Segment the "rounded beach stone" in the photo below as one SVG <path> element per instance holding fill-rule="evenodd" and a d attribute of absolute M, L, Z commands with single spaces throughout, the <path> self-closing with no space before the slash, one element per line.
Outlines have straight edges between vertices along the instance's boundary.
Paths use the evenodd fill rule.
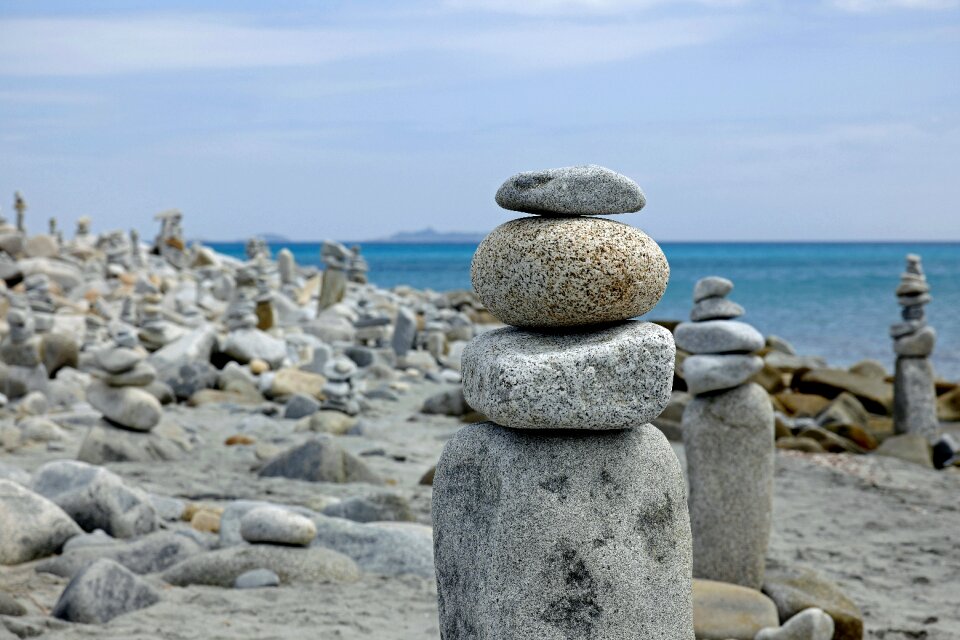
<path fill-rule="evenodd" d="M 283 508 L 270 506 L 256 507 L 244 515 L 241 520 L 241 535 L 246 542 L 307 546 L 315 538 L 317 531 L 313 522 L 308 518 Z"/>
<path fill-rule="evenodd" d="M 137 431 L 150 431 L 159 423 L 162 417 L 162 409 L 159 401 L 148 392 L 138 387 L 123 386 L 113 387 L 102 382 L 94 381 L 87 389 L 86 393 L 88 402 L 109 420 L 117 425 Z"/>
<path fill-rule="evenodd" d="M 663 433 L 649 424 L 618 431 L 590 432 L 512 430 L 489 422 L 463 427 L 445 447 L 436 471 L 433 498 L 434 548 L 440 612 L 440 635 L 445 638 L 510 638 L 514 640 L 563 640 L 574 638 L 692 640 L 691 553 L 685 491 L 678 461 Z"/>
<path fill-rule="evenodd" d="M 657 417 L 670 400 L 675 354 L 673 339 L 669 331 L 652 323 L 630 321 L 589 332 L 541 332 L 512 328 L 505 328 L 480 334 L 468 344 L 462 353 L 463 393 L 468 405 L 502 426 L 524 429 L 620 429 L 643 424 Z"/>
<path fill-rule="evenodd" d="M 496 203 L 505 209 L 542 215 L 601 215 L 626 213 L 639 211 L 645 204 L 645 197 L 639 186 L 631 178 L 597 165 L 582 165 L 548 170 L 522 172 L 508 178 L 496 193 Z"/>
<path fill-rule="evenodd" d="M 820 608 L 808 608 L 795 615 L 784 623 L 782 627 L 767 627 L 760 630 L 756 635 L 754 640 L 830 640 L 834 637 L 835 626 L 832 618 Z"/>
<path fill-rule="evenodd" d="M 643 232 L 629 225 L 605 219 L 528 217 L 511 221 L 497 227 L 482 241 L 473 257 L 471 279 L 476 294 L 489 311 L 506 324 L 529 327 L 562 327 L 614 322 L 639 316 L 651 309 L 663 296 L 669 277 L 669 265 L 659 246 Z"/>
<path fill-rule="evenodd" d="M 734 302 L 721 297 L 708 297 L 696 303 L 691 312 L 690 317 L 691 321 L 696 322 L 719 319 L 730 319 L 742 316 L 745 312 L 742 306 Z"/>
<path fill-rule="evenodd" d="M 739 321 L 717 320 L 710 320 L 701 322 L 682 323 L 675 328 L 674 335 L 677 348 L 696 354 L 749 353 L 763 349 L 765 342 L 763 336 L 751 325 Z"/>
<path fill-rule="evenodd" d="M 246 572 L 237 577 L 234 582 L 234 588 L 239 589 L 245 589 L 271 587 L 278 587 L 280 584 L 280 579 L 275 572 L 265 569 L 256 569 Z"/>
<path fill-rule="evenodd" d="M 707 298 L 714 297 L 725 297 L 731 292 L 734 286 L 733 282 L 729 279 L 717 276 L 709 276 L 699 280 L 695 285 L 693 293 L 693 298 L 694 302 L 699 302 Z"/>
<path fill-rule="evenodd" d="M 775 451 L 774 446 L 774 416 L 768 395 L 758 384 L 748 384 L 714 396 L 694 398 L 685 409 L 682 420 L 690 490 L 688 499 L 694 544 L 693 577 L 736 584 L 759 590 L 763 582 L 765 557 L 771 524 Z"/>
<path fill-rule="evenodd" d="M 933 327 L 927 326 L 915 332 L 898 337 L 895 341 L 894 346 L 895 353 L 899 356 L 918 357 L 929 356 L 933 351 L 936 339 L 936 333 Z"/>
<path fill-rule="evenodd" d="M 700 394 L 732 388 L 744 383 L 763 368 L 763 361 L 760 357 L 753 355 L 729 354 L 720 355 L 691 355 L 682 362 L 683 376 L 690 393 Z"/>

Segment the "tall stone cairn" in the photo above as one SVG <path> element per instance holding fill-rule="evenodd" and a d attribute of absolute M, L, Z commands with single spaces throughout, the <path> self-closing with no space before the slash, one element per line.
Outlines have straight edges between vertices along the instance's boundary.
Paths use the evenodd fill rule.
<path fill-rule="evenodd" d="M 929 285 L 924 274 L 920 256 L 910 253 L 906 257 L 906 268 L 896 292 L 899 303 L 902 307 L 902 322 L 892 325 L 890 332 L 893 338 L 896 357 L 894 388 L 894 428 L 897 433 L 917 433 L 933 438 L 940 429 L 937 413 L 934 373 L 929 358 L 935 345 L 936 331 L 926 323 L 924 306 L 932 300 Z"/>
<path fill-rule="evenodd" d="M 747 381 L 762 368 L 762 360 L 752 353 L 764 347 L 764 338 L 754 327 L 735 319 L 744 314 L 744 308 L 726 298 L 734 284 L 725 278 L 707 277 L 695 284 L 691 321 L 678 325 L 675 331 L 676 346 L 692 354 L 683 362 L 683 373 L 689 389 L 695 396 L 684 411 L 682 425 L 688 469 L 690 515 L 693 538 L 693 577 L 737 584 L 759 590 L 763 582 L 765 557 L 771 527 L 774 463 L 774 416 L 768 395 L 759 385 Z"/>
<path fill-rule="evenodd" d="M 646 202 L 634 181 L 600 166 L 585 166 L 517 174 L 506 181 L 495 197 L 502 208 L 535 214 L 497 226 L 481 243 L 473 258 L 471 281 L 485 307 L 510 327 L 481 334 L 469 343 L 462 356 L 464 394 L 469 405 L 492 420 L 463 428 L 445 447 L 434 478 L 433 517 L 441 635 L 445 640 L 692 639 L 691 542 L 684 486 L 678 460 L 661 432 L 649 424 L 669 402 L 675 349 L 671 334 L 657 325 L 631 320 L 652 308 L 664 293 L 669 275 L 667 260 L 654 240 L 630 225 L 590 216 L 638 211 Z"/>

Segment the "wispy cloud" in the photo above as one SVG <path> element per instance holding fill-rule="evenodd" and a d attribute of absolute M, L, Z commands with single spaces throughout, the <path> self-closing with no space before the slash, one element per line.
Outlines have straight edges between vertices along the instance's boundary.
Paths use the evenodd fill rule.
<path fill-rule="evenodd" d="M 280 28 L 238 23 L 236 17 L 187 15 L 163 16 L 0 20 L 0 76 L 90 76 L 169 71 L 317 66 L 352 59 L 400 54 L 414 51 L 422 53 L 468 53 L 499 62 L 506 60 L 523 68 L 549 68 L 620 60 L 665 49 L 699 44 L 721 36 L 732 26 L 719 19 L 666 19 L 637 21 L 609 20 L 588 24 L 569 22 L 521 26 L 497 24 L 477 27 L 462 23 L 425 26 L 414 21 L 379 30 L 327 27 Z"/>
<path fill-rule="evenodd" d="M 705 7 L 733 7 L 745 4 L 751 0 L 520 0 L 445 0 L 443 4 L 448 9 L 530 15 L 601 14 L 633 12 L 667 6 L 687 5 Z"/>
<path fill-rule="evenodd" d="M 844 11 L 862 13 L 900 9 L 909 10 L 947 10 L 960 8 L 960 0 L 829 0 L 830 5 Z"/>

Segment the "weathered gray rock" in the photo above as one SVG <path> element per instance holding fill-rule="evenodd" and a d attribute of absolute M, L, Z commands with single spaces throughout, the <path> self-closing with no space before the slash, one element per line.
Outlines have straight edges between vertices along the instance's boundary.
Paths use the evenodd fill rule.
<path fill-rule="evenodd" d="M 389 521 L 414 521 L 414 515 L 409 501 L 400 495 L 389 493 L 380 493 L 367 496 L 360 496 L 347 498 L 326 507 L 321 511 L 324 515 L 341 518 L 363 523 Z"/>
<path fill-rule="evenodd" d="M 690 494 L 688 498 L 693 539 L 693 577 L 736 584 L 759 590 L 763 581 L 765 557 L 771 525 L 773 492 L 774 452 L 774 417 L 769 398 L 761 387 L 752 383 L 714 396 L 693 398 L 683 413 L 683 430 Z"/>
<path fill-rule="evenodd" d="M 667 329 L 651 323 L 631 321 L 593 331 L 540 332 L 508 328 L 483 333 L 472 340 L 463 351 L 463 391 L 468 404 L 498 424 L 515 428 L 620 429 L 646 423 L 658 416 L 670 399 L 675 353 L 672 337 Z"/>
<path fill-rule="evenodd" d="M 309 518 L 279 507 L 263 506 L 252 509 L 241 518 L 241 535 L 246 542 L 304 546 L 309 545 L 317 533 L 314 523 Z"/>
<path fill-rule="evenodd" d="M 137 431 L 149 431 L 158 424 L 162 416 L 162 410 L 159 400 L 148 392 L 136 387 L 113 387 L 101 382 L 94 382 L 87 388 L 87 400 L 92 406 L 103 414 L 105 418 L 120 426 Z"/>
<path fill-rule="evenodd" d="M 51 377 L 64 367 L 77 368 L 79 359 L 79 346 L 76 340 L 71 336 L 58 333 L 48 333 L 42 336 L 40 344 L 40 352 L 43 365 Z"/>
<path fill-rule="evenodd" d="M 402 357 L 406 355 L 413 346 L 417 330 L 417 321 L 415 313 L 408 308 L 402 306 L 398 308 L 395 322 L 393 335 L 391 341 L 391 345 L 397 356 Z"/>
<path fill-rule="evenodd" d="M 302 393 L 297 393 L 289 397 L 285 406 L 284 417 L 287 419 L 299 419 L 313 414 L 320 410 L 321 403 L 312 396 Z"/>
<path fill-rule="evenodd" d="M 0 557 L 0 564 L 6 565 L 23 563 L 58 552 L 69 538 L 80 533 L 81 529 L 61 508 L 47 499 L 10 480 L 0 479 Z"/>
<path fill-rule="evenodd" d="M 156 380 L 157 374 L 154 368 L 146 362 L 139 362 L 130 369 L 123 372 L 110 375 L 105 377 L 104 380 L 109 386 L 116 387 L 124 387 L 128 386 L 139 387 L 146 387 Z"/>
<path fill-rule="evenodd" d="M 719 319 L 730 319 L 742 316 L 745 312 L 742 306 L 725 298 L 715 297 L 709 297 L 695 303 L 690 315 L 691 321 L 696 322 Z"/>
<path fill-rule="evenodd" d="M 756 634 L 754 640 L 832 640 L 834 633 L 834 623 L 832 618 L 821 609 L 817 608 L 810 608 L 802 611 L 788 620 L 779 628 L 768 627 L 761 630 Z"/>
<path fill-rule="evenodd" d="M 43 561 L 36 566 L 36 571 L 70 578 L 100 559 L 108 559 L 117 563 L 136 574 L 142 575 L 162 571 L 184 560 L 205 550 L 193 537 L 184 534 L 164 531 L 157 531 L 127 544 L 106 538 L 109 544 L 95 544 L 65 549 L 61 556 Z"/>
<path fill-rule="evenodd" d="M 726 278 L 715 276 L 709 276 L 699 280 L 695 285 L 693 293 L 693 301 L 696 303 L 708 298 L 715 297 L 722 298 L 726 296 L 732 291 L 734 286 L 732 281 Z"/>
<path fill-rule="evenodd" d="M 69 460 L 57 460 L 41 466 L 34 474 L 33 489 L 62 508 L 86 531 L 101 529 L 113 536 L 120 538 L 132 537 L 153 531 L 159 526 L 159 519 L 156 511 L 145 492 L 128 486 L 116 475 L 104 468 Z"/>
<path fill-rule="evenodd" d="M 237 589 L 263 588 L 266 587 L 276 587 L 280 585 L 280 577 L 275 573 L 267 569 L 256 569 L 246 572 L 237 577 L 234 583 L 233 587 Z"/>
<path fill-rule="evenodd" d="M 69 582 L 52 611 L 53 616 L 67 621 L 95 624 L 103 624 L 120 615 L 151 606 L 160 600 L 159 593 L 143 580 L 120 565 L 110 560 L 103 559 L 95 562 L 78 574 Z"/>
<path fill-rule="evenodd" d="M 810 569 L 798 566 L 786 566 L 775 562 L 769 564 L 762 590 L 775 602 L 781 621 L 786 621 L 802 611 L 813 607 L 820 608 L 832 618 L 835 626 L 833 637 L 837 640 L 860 640 L 864 634 L 863 616 L 856 604 L 845 595 L 838 585 Z"/>
<path fill-rule="evenodd" d="M 478 297 L 491 313 L 506 324 L 530 327 L 564 327 L 621 321 L 641 315 L 651 309 L 663 295 L 669 276 L 669 266 L 659 246 L 639 229 L 607 219 L 572 217 L 558 218 L 529 217 L 510 221 L 497 227 L 482 241 L 473 257 L 471 276 L 474 289 Z"/>
<path fill-rule="evenodd" d="M 422 535 L 416 531 L 407 529 L 386 528 L 377 524 L 363 524 L 317 514 L 313 518 L 318 533 L 311 546 L 330 548 L 352 558 L 362 570 L 370 574 L 386 576 L 414 575 L 426 578 L 434 577 L 434 563 L 433 542 L 430 537 Z"/>
<path fill-rule="evenodd" d="M 239 576 L 256 569 L 266 569 L 276 573 L 284 584 L 327 582 L 353 582 L 359 578 L 360 572 L 355 563 L 347 557 L 329 549 L 315 547 L 309 548 L 288 547 L 273 545 L 250 545 L 233 547 L 196 555 L 174 566 L 163 573 L 163 580 L 177 586 L 187 586 L 193 584 L 227 587 L 232 587 Z"/>
<path fill-rule="evenodd" d="M 0 480 L 8 480 L 29 488 L 31 481 L 31 474 L 19 468 L 0 461 Z"/>
<path fill-rule="evenodd" d="M 929 359 L 924 357 L 900 357 L 896 360 L 894 386 L 893 419 L 896 433 L 916 433 L 932 437 L 939 431 L 940 427 L 937 415 L 937 406 L 934 373 Z"/>
<path fill-rule="evenodd" d="M 108 373 L 114 374 L 127 371 L 146 358 L 146 354 L 140 350 L 120 347 L 114 348 L 106 348 L 99 351 L 95 357 L 96 362 L 99 367 Z"/>
<path fill-rule="evenodd" d="M 209 362 L 212 350 L 216 341 L 216 332 L 212 325 L 205 325 L 184 335 L 149 355 L 149 363 L 159 371 L 163 371 L 169 367 L 191 362 Z"/>
<path fill-rule="evenodd" d="M 223 352 L 241 363 L 247 363 L 254 359 L 264 360 L 274 369 L 278 369 L 286 356 L 286 345 L 284 341 L 274 337 L 258 329 L 238 329 L 230 332 L 223 346 Z"/>
<path fill-rule="evenodd" d="M 359 482 L 380 483 L 381 479 L 359 458 L 348 452 L 339 445 L 332 436 L 321 435 L 303 444 L 288 450 L 267 463 L 259 472 L 260 477 L 283 477 L 318 482 Z"/>
<path fill-rule="evenodd" d="M 67 434 L 62 428 L 52 421 L 40 416 L 31 416 L 21 421 L 18 425 L 21 431 L 22 440 L 26 442 L 54 442 L 63 440 Z"/>
<path fill-rule="evenodd" d="M 639 186 L 628 177 L 597 165 L 583 165 L 546 170 L 522 172 L 509 177 L 498 190 L 495 197 L 498 205 L 505 209 L 542 215 L 596 215 L 619 214 L 639 211 L 645 204 L 645 197 Z"/>
<path fill-rule="evenodd" d="M 896 339 L 894 343 L 894 347 L 895 353 L 899 356 L 914 357 L 925 357 L 932 354 L 936 340 L 936 333 L 933 327 L 926 326 L 914 333 L 904 335 Z"/>
<path fill-rule="evenodd" d="M 421 408 L 421 412 L 434 415 L 442 415 L 458 417 L 466 414 L 472 411 L 464 396 L 462 386 L 457 388 L 444 390 L 425 399 Z"/>
<path fill-rule="evenodd" d="M 682 368 L 683 376 L 689 391 L 696 395 L 733 388 L 744 383 L 763 368 L 763 360 L 755 355 L 725 354 L 723 355 L 693 355 L 688 357 L 683 361 Z"/>
<path fill-rule="evenodd" d="M 10 595 L 3 591 L 0 591 L 0 616 L 21 616 L 26 615 L 27 609 Z M 2 639 L 3 635 L 0 635 L 0 639 Z M 3 628 L 1 624 L 0 628 Z"/>
<path fill-rule="evenodd" d="M 101 465 L 112 462 L 146 462 L 175 460 L 183 457 L 185 450 L 182 444 L 163 435 L 165 425 L 160 425 L 151 432 L 139 432 L 118 428 L 105 423 L 91 427 L 83 441 L 77 456 L 78 460 L 94 465 Z"/>
<path fill-rule="evenodd" d="M 219 378 L 219 371 L 207 361 L 189 361 L 168 365 L 159 371 L 159 378 L 170 387 L 178 399 L 187 400 L 196 393 L 204 389 L 216 388 Z"/>
<path fill-rule="evenodd" d="M 433 514 L 441 635 L 445 638 L 491 638 L 536 639 L 601 638 L 623 640 L 629 638 L 692 639 L 691 552 L 684 486 L 677 458 L 664 436 L 650 424 L 622 431 L 580 432 L 510 430 L 490 422 L 466 426 L 447 444 L 437 468 L 434 485 Z"/>
<path fill-rule="evenodd" d="M 750 325 L 739 321 L 721 320 L 710 320 L 701 322 L 685 322 L 677 326 L 673 334 L 678 348 L 694 354 L 751 353 L 764 347 L 764 339 L 761 333 Z"/>

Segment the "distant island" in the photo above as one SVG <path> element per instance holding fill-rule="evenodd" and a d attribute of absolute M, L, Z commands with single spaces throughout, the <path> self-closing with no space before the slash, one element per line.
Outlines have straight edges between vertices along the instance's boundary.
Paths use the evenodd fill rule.
<path fill-rule="evenodd" d="M 369 240 L 366 242 L 389 243 L 430 244 L 473 243 L 479 243 L 486 234 L 482 232 L 441 232 L 429 227 L 421 230 L 398 232 L 386 237 Z"/>

